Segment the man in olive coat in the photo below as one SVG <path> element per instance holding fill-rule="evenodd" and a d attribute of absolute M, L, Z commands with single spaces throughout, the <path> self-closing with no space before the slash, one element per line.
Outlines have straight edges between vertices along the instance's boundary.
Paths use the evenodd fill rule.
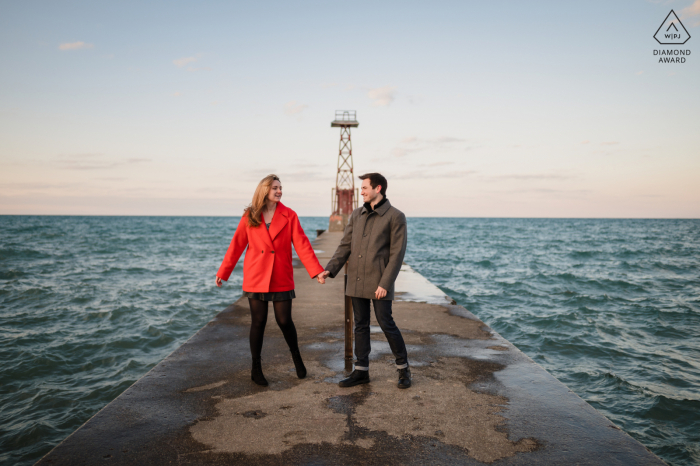
<path fill-rule="evenodd" d="M 407 388 L 411 386 L 411 377 L 404 340 L 392 317 L 392 301 L 394 297 L 394 283 L 402 265 L 407 243 L 406 218 L 402 212 L 392 206 L 386 197 L 387 179 L 379 173 L 370 173 L 359 177 L 362 181 L 361 194 L 365 202 L 363 206 L 354 210 L 349 219 L 340 244 L 321 275 L 319 282 L 329 276 L 335 278 L 347 261 L 348 265 L 347 273 L 348 277 L 346 295 L 352 297 L 355 326 L 355 345 L 356 363 L 351 375 L 338 383 L 342 387 L 349 387 L 369 382 L 370 326 L 370 299 L 373 304 L 376 318 L 388 341 L 395 358 L 399 377 L 398 388 Z"/>

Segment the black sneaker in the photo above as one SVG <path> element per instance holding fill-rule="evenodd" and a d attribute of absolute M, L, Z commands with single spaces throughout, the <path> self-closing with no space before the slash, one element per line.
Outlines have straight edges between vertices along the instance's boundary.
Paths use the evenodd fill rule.
<path fill-rule="evenodd" d="M 339 382 L 339 387 L 350 387 L 362 384 L 370 383 L 369 372 L 364 370 L 353 370 L 349 377 L 344 379 Z"/>
<path fill-rule="evenodd" d="M 409 367 L 404 368 L 396 370 L 399 372 L 398 388 L 403 389 L 411 387 L 411 373 Z"/>

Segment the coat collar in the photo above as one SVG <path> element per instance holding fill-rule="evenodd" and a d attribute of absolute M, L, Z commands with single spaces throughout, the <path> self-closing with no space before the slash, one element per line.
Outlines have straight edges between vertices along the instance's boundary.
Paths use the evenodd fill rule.
<path fill-rule="evenodd" d="M 361 212 L 361 214 L 368 213 L 372 211 L 376 212 L 379 216 L 383 216 L 387 212 L 391 206 L 390 201 L 386 197 L 375 206 L 374 210 L 371 209 L 371 205 L 369 203 L 365 203 Z"/>
<path fill-rule="evenodd" d="M 289 209 L 280 202 L 279 202 L 276 209 L 268 232 L 271 240 L 274 240 L 281 230 L 285 227 L 288 222 L 289 213 Z M 265 225 L 261 225 L 261 227 L 266 229 Z"/>

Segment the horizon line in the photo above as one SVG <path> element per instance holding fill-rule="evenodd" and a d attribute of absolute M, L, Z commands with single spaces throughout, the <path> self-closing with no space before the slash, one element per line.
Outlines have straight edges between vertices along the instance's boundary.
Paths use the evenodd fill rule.
<path fill-rule="evenodd" d="M 406 216 L 406 218 L 425 219 L 439 218 L 448 219 L 536 219 L 559 220 L 700 220 L 700 217 L 543 217 L 514 217 L 496 216 L 492 217 L 474 216 Z M 198 218 L 239 218 L 242 216 L 222 215 L 177 215 L 155 214 L 49 214 L 0 214 L 0 217 L 106 217 L 139 217 L 148 218 L 152 217 L 173 218 L 183 218 L 187 217 Z M 297 215 L 301 218 L 329 218 L 329 216 Z"/>

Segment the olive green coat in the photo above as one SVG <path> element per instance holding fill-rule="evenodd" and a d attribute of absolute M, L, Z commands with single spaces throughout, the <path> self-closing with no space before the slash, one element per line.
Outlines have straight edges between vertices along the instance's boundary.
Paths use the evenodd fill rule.
<path fill-rule="evenodd" d="M 348 276 L 346 296 L 375 299 L 375 292 L 380 285 L 387 293 L 383 300 L 394 300 L 394 283 L 402 265 L 407 243 L 407 228 L 405 215 L 391 205 L 388 199 L 373 211 L 368 211 L 365 206 L 355 209 L 352 213 L 345 228 L 343 237 L 334 255 L 325 268 L 333 279 L 348 261 Z"/>

